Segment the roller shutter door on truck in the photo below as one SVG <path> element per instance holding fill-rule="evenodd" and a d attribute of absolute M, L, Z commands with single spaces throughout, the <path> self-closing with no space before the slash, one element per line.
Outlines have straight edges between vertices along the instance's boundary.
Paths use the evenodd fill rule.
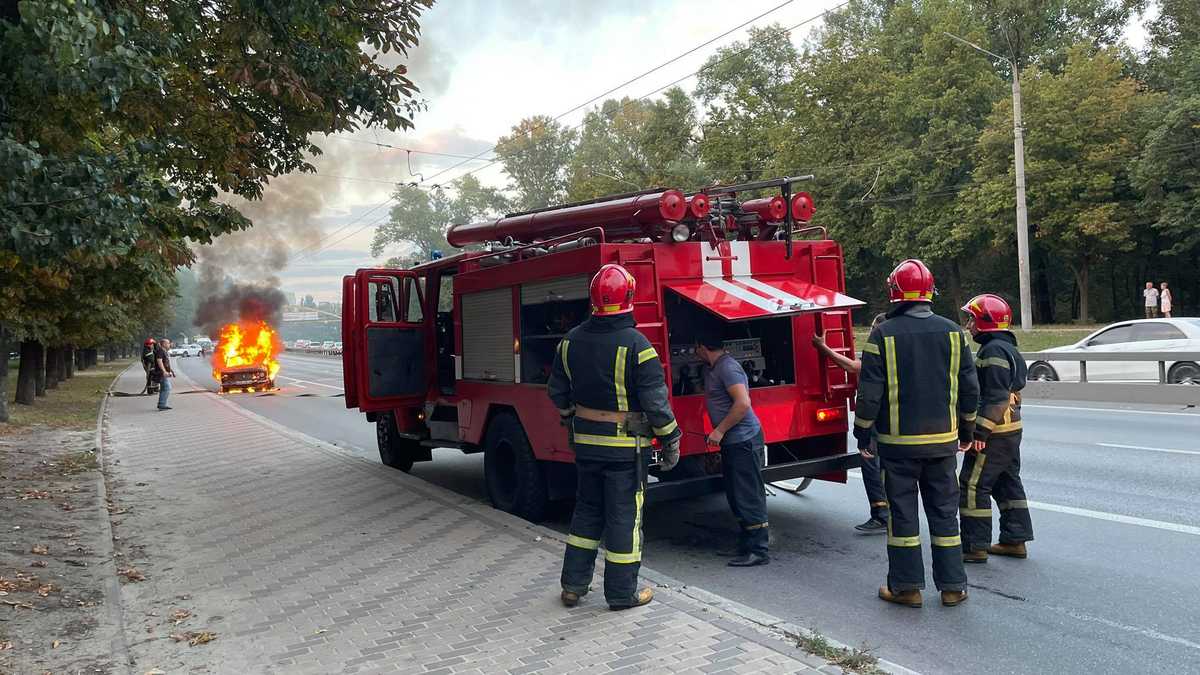
<path fill-rule="evenodd" d="M 522 286 L 522 305 L 532 305 L 541 303 L 561 301 L 584 300 L 588 298 L 589 277 L 585 276 L 574 276 L 546 281 L 526 284 Z"/>
<path fill-rule="evenodd" d="M 510 287 L 462 295 L 462 314 L 463 354 L 462 379 L 507 382 L 515 382 L 516 360 L 514 352 L 512 292 Z"/>

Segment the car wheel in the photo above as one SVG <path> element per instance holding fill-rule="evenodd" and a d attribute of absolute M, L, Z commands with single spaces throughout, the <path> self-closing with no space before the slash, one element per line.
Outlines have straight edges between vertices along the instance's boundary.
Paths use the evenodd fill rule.
<path fill-rule="evenodd" d="M 1200 385 L 1200 364 L 1193 362 L 1180 362 L 1173 365 L 1168 372 L 1167 381 L 1172 384 L 1191 384 Z"/>
<path fill-rule="evenodd" d="M 494 507 L 533 522 L 541 521 L 545 516 L 548 504 L 548 493 L 545 475 L 541 465 L 534 455 L 523 428 L 514 414 L 502 413 L 494 418 L 489 426 L 485 442 L 484 469 L 488 495 Z"/>
<path fill-rule="evenodd" d="M 400 439 L 392 413 L 382 413 L 376 421 L 377 431 L 377 442 L 381 460 L 384 465 L 405 472 L 409 472 L 413 465 L 415 457 L 414 448 L 415 442 L 407 439 Z"/>
<path fill-rule="evenodd" d="M 1050 364 L 1043 362 L 1035 362 L 1029 369 L 1027 375 L 1027 380 L 1032 381 L 1058 381 L 1059 377 L 1056 371 Z"/>

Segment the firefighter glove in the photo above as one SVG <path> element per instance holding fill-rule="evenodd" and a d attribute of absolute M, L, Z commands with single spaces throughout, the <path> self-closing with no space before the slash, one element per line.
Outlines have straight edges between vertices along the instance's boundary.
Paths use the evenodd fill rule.
<path fill-rule="evenodd" d="M 864 427 L 856 425 L 853 430 L 854 437 L 856 438 L 857 444 L 857 449 L 861 450 L 869 448 L 872 435 L 872 429 L 869 427 Z"/>
<path fill-rule="evenodd" d="M 560 424 L 563 426 L 569 426 L 571 418 L 575 415 L 576 411 L 575 405 L 565 409 L 557 409 L 560 416 Z"/>
<path fill-rule="evenodd" d="M 662 458 L 660 465 L 660 470 L 665 471 L 669 471 L 677 465 L 680 459 L 680 437 L 676 436 L 670 440 L 663 443 Z"/>

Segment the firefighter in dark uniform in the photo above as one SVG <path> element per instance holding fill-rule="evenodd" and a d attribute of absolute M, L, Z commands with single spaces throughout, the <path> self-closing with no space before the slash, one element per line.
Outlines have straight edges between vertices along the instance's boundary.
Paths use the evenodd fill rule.
<path fill-rule="evenodd" d="M 590 587 L 597 553 L 603 539 L 605 553 L 604 596 L 611 609 L 624 609 L 648 604 L 654 596 L 650 588 L 637 589 L 642 547 L 642 511 L 648 452 L 653 438 L 657 438 L 662 448 L 662 470 L 671 470 L 679 460 L 680 431 L 670 406 L 662 362 L 645 336 L 636 329 L 633 315 L 634 279 L 622 266 L 611 264 L 603 266 L 590 283 L 591 317 L 568 333 L 558 346 L 547 390 L 570 432 L 577 473 L 577 497 L 564 557 L 561 600 L 567 606 L 575 606 Z"/>
<path fill-rule="evenodd" d="M 1020 444 L 1022 436 L 1021 391 L 1026 384 L 1027 366 L 1018 349 L 1016 337 L 1009 329 L 1012 311 L 1008 303 L 998 295 L 984 294 L 971 299 L 961 310 L 967 314 L 967 327 L 980 346 L 975 363 L 981 390 L 980 403 L 972 447 L 966 455 L 959 478 L 961 496 L 960 507 L 964 561 L 972 563 L 986 563 L 989 553 L 1023 559 L 1027 557 L 1025 542 L 1033 540 L 1032 525 L 1020 473 Z M 994 498 L 999 508 L 999 544 L 992 545 L 992 521 L 991 502 Z"/>
<path fill-rule="evenodd" d="M 918 513 L 918 492 L 923 504 L 931 537 L 933 576 L 944 606 L 956 606 L 968 598 L 958 519 L 957 453 L 973 438 L 979 391 L 974 364 L 965 336 L 957 324 L 933 313 L 931 304 L 935 290 L 932 272 L 919 260 L 905 260 L 894 269 L 887 281 L 892 306 L 885 321 L 872 331 L 863 350 L 854 433 L 859 451 L 869 447 L 875 431 L 883 485 L 889 508 L 887 538 L 889 569 L 886 583 L 877 593 L 885 601 L 920 608 L 925 582 Z"/>

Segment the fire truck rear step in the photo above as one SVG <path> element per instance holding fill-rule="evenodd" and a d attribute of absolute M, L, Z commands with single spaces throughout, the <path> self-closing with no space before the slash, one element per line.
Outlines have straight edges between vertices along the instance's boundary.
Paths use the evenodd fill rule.
<path fill-rule="evenodd" d="M 861 466 L 861 456 L 857 453 L 834 455 L 770 466 L 762 470 L 763 481 L 768 483 L 843 471 Z M 647 485 L 646 502 L 653 503 L 698 496 L 724 491 L 723 476 L 719 474 L 675 481 L 660 481 Z"/>

